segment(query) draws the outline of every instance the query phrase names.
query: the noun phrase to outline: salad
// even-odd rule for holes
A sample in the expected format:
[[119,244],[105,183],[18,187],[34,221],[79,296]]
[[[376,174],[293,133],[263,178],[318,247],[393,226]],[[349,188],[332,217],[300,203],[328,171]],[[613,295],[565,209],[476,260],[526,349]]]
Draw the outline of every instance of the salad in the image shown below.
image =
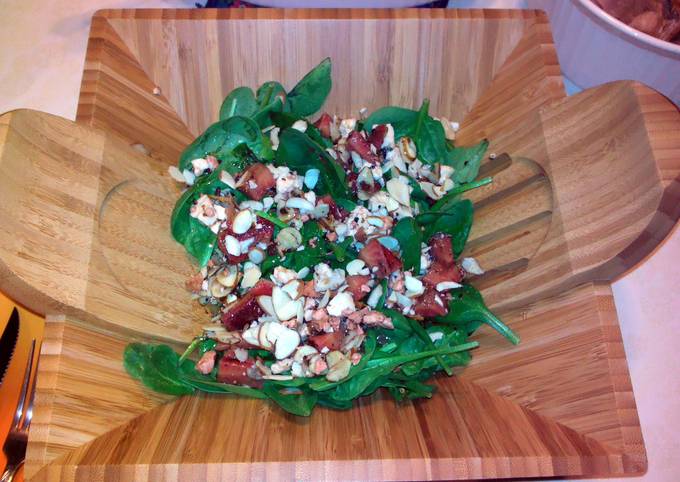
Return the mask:
[[520,339],[487,308],[479,292],[466,281],[484,272],[474,258],[461,257],[473,220],[473,205],[460,194],[492,182],[490,178],[476,179],[489,142],[466,148],[454,145],[457,124],[430,116],[426,99],[418,110],[388,106],[369,114],[363,108],[356,119],[322,114],[313,123],[308,119],[322,108],[331,87],[331,60],[325,59],[288,92],[277,82],[266,82],[254,92],[248,87],[235,88],[225,99],[220,110],[220,119],[190,144],[168,173],[185,189],[170,218],[172,235],[196,261],[200,271],[187,281],[187,288],[206,311],[206,325],[181,356],[167,345],[129,344],[124,353],[126,371],[152,389],[178,395],[202,391],[270,399],[291,414],[309,416],[316,405],[349,410],[354,400],[384,387],[399,401],[433,396],[434,386],[426,382],[441,371],[452,376],[452,367],[466,365],[478,343],[468,339],[482,324],[488,324],[515,345]]

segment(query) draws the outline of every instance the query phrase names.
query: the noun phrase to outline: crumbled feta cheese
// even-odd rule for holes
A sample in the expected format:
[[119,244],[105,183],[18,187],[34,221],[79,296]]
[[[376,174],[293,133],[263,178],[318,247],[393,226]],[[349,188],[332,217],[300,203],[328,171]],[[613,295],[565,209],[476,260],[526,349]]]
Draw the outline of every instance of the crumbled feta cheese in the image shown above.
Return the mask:
[[345,282],[345,272],[341,269],[332,270],[326,263],[321,263],[314,267],[314,289],[318,292],[323,292],[329,290],[334,290],[340,287]]
[[354,299],[351,294],[347,292],[340,292],[335,296],[331,299],[327,307],[328,313],[332,316],[341,316],[347,309],[352,313],[355,309]]
[[299,279],[296,271],[281,266],[277,266],[273,272],[272,279],[276,284],[280,285],[284,285],[294,280]]
[[206,194],[200,196],[198,200],[190,207],[190,215],[198,220],[205,225],[211,227],[217,220],[217,212],[212,201]]

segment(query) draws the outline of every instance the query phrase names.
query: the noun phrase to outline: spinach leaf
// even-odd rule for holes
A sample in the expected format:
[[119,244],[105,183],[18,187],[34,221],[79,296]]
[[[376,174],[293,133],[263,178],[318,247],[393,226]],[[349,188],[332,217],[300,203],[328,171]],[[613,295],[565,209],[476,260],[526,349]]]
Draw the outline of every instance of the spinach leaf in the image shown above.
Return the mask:
[[351,248],[351,245],[354,240],[352,237],[347,237],[342,242],[336,243],[331,243],[330,246],[336,261],[336,263],[332,263],[334,268],[344,268],[348,262],[357,258],[358,254],[355,250]]
[[294,129],[284,129],[279,137],[279,144],[276,154],[275,160],[277,164],[287,166],[302,176],[309,169],[313,168],[321,170],[319,179],[314,191],[321,195],[329,194],[335,199],[346,199],[350,197],[348,187],[345,181],[345,173],[341,166],[333,160],[325,150],[305,134]]
[[291,110],[287,101],[285,89],[279,82],[274,81],[270,81],[262,84],[257,90],[256,99],[258,110],[252,117],[262,129],[264,129],[273,125],[272,114],[279,112],[285,112]]
[[[410,324],[413,330],[425,345],[428,350],[434,350],[435,346],[428,333],[422,325],[417,320],[410,318],[406,318]],[[441,355],[437,355],[435,358],[438,363],[448,376],[452,376],[452,371]]]
[[284,88],[278,81],[269,81],[264,83],[257,89],[256,96],[256,101],[259,108],[261,110],[273,104],[278,97],[283,105],[283,103],[286,99],[287,96]]
[[331,62],[330,58],[326,58],[302,78],[288,94],[287,100],[290,105],[290,111],[294,114],[303,117],[308,116],[318,111],[324,103],[332,87],[331,72]]
[[447,146],[447,152],[445,158],[442,158],[441,162],[455,169],[453,179],[457,184],[467,183],[475,180],[479,172],[480,165],[485,153],[488,149],[489,141],[484,139],[478,145],[467,147],[455,147],[449,143]]
[[429,240],[435,233],[444,233],[452,236],[452,245],[455,255],[458,257],[463,250],[471,229],[473,218],[473,206],[471,201],[466,199],[459,201],[453,199],[438,208],[435,212],[434,208],[428,215],[436,217],[429,223],[418,217],[418,222],[424,227],[424,239]]
[[193,141],[183,152],[180,157],[179,164],[179,170],[191,169],[191,161],[197,158],[201,158],[209,154],[213,155],[219,159],[223,159],[239,145],[244,144],[260,159],[270,160],[274,157],[270,143],[263,135],[257,123],[251,119],[241,116],[235,116],[213,123],[206,131]]
[[196,389],[208,393],[224,393],[231,394],[253,398],[266,399],[267,397],[263,392],[257,389],[245,386],[235,385],[217,382],[212,379],[197,372],[192,375],[182,374],[182,381]]
[[144,367],[154,346],[141,343],[129,343],[124,350],[123,359],[124,367],[128,373],[128,374],[137,379],[141,379]]
[[166,345],[145,345],[138,343],[132,343],[127,346],[124,352],[124,366],[130,375],[141,380],[144,385],[153,390],[163,393],[174,395],[183,395],[193,393],[194,389],[182,381],[180,377],[180,370],[179,355],[170,347]]
[[192,354],[204,339],[202,336],[196,336],[188,346],[182,354],[179,359],[180,364]]
[[402,137],[410,135],[418,116],[418,112],[413,110],[394,106],[387,106],[377,110],[367,117],[363,122],[363,128],[366,132],[370,133],[374,126],[384,124],[391,124],[394,130],[394,136],[396,141]]
[[318,393],[302,388],[294,389],[296,393],[283,393],[285,389],[282,391],[280,387],[273,383],[266,381],[263,387],[263,392],[274,402],[287,412],[299,416],[307,416],[311,415],[313,409],[316,404],[318,397]]
[[221,106],[219,114],[219,119],[224,120],[234,116],[252,117],[257,112],[258,108],[253,91],[248,87],[237,87],[230,92],[224,100]]
[[454,347],[420,352],[407,355],[397,355],[380,358],[374,358],[368,361],[366,368],[350,380],[337,386],[333,393],[334,400],[350,400],[359,396],[377,380],[387,375],[399,366],[410,362],[435,356],[469,350],[478,346],[477,342],[471,342]]
[[411,135],[413,140],[416,145],[418,158],[424,162],[431,164],[444,161],[447,155],[447,146],[445,132],[441,123],[428,115],[429,104],[429,100],[425,99],[418,113]]
[[213,339],[207,338],[202,340],[201,341],[198,346],[198,350],[200,355],[204,355],[207,352],[213,350],[217,345],[217,341]]
[[478,328],[481,323],[485,323],[491,326],[495,330],[506,338],[513,344],[518,344],[520,340],[518,336],[486,307],[482,295],[473,287],[469,285],[464,285],[463,287],[451,291],[452,298],[449,302],[449,310],[446,316],[436,318],[437,321],[444,323],[449,323],[465,329],[469,332],[472,332]]
[[[188,253],[196,259],[200,267],[207,265],[217,244],[217,235],[197,219],[190,216],[187,211],[186,217],[182,214],[172,218],[172,234],[177,241],[183,244]],[[179,202],[185,203],[187,198],[180,198]],[[190,207],[192,203],[187,203]]]
[[421,252],[422,232],[421,228],[413,217],[405,217],[397,222],[391,234],[399,243],[401,250],[401,255],[404,271],[411,270],[418,276],[420,270]]

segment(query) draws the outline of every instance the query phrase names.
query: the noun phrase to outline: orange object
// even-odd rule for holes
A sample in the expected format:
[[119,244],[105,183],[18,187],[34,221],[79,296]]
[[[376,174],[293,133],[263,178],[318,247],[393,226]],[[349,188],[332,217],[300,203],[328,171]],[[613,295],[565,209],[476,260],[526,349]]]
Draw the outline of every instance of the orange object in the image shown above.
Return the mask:
[[[36,338],[36,347],[40,346],[44,328],[44,319],[17,305],[0,292],[0,334],[3,331],[14,307],[18,307],[20,319],[20,326],[19,337],[5,377],[0,388],[0,448],[6,438],[14,416],[32,339]],[[6,458],[0,449],[0,474],[4,470],[6,463]],[[23,481],[23,469],[15,477],[15,481]]]

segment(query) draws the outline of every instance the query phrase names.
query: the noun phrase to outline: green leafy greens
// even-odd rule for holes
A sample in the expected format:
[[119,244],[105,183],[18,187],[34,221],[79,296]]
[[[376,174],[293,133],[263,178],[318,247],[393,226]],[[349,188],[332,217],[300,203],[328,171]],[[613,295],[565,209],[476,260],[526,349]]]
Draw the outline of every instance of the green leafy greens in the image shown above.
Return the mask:
[[[294,416],[310,416],[316,405],[336,410],[350,410],[353,401],[384,387],[398,402],[431,397],[436,388],[426,382],[441,371],[452,376],[454,367],[467,365],[471,359],[470,351],[479,345],[468,337],[485,323],[516,345],[520,338],[487,308],[481,294],[468,283],[450,292],[447,314],[424,323],[386,306],[392,283],[387,278],[372,280],[383,292],[372,308],[390,318],[393,327],[367,327],[360,348],[345,365],[347,375],[338,381],[321,376],[247,378],[250,386],[220,382],[220,370],[229,368],[225,345],[206,335],[195,337],[181,356],[169,345],[130,343],[123,352],[124,367],[130,375],[152,390],[178,396],[200,392],[234,395],[270,401]],[[233,179],[255,162],[286,166],[300,175],[309,174],[316,182],[307,186],[314,197],[329,195],[340,208],[351,212],[360,202],[350,187],[351,176],[358,175],[328,153],[337,146],[307,118],[321,109],[331,89],[331,62],[327,57],[304,76],[288,93],[278,81],[266,81],[255,92],[249,87],[237,87],[228,93],[220,108],[219,118],[189,145],[180,156],[178,169],[193,171],[192,161],[210,155],[218,159],[217,167],[199,174],[177,201],[171,216],[171,234],[202,267],[223,262],[222,253],[215,253],[218,235],[190,214],[193,204],[204,195],[230,206],[247,200],[246,194],[234,188]],[[409,177],[411,206],[418,214],[414,217],[404,216],[379,241],[398,249],[404,272],[421,275],[421,245],[440,232],[451,236],[455,257],[462,253],[473,223],[473,203],[460,197],[463,193],[490,183],[490,178],[476,179],[489,144],[486,139],[471,147],[459,147],[450,142],[440,121],[429,115],[430,103],[426,98],[418,110],[389,106],[378,109],[358,125],[369,134],[376,125],[392,124],[396,142],[407,136],[415,143],[418,157],[424,164],[451,166],[453,186],[434,203],[415,179]],[[340,269],[359,257],[361,246],[351,235],[332,242],[326,232],[328,219],[305,219],[301,228],[272,207],[253,208],[254,216],[274,223],[273,236],[285,228],[298,227],[301,240],[300,249],[268,255],[259,266],[262,278],[269,277],[278,265],[298,272],[310,268],[304,280],[311,280],[313,268],[321,262]],[[258,368],[264,371],[277,361],[271,351],[250,347],[247,359],[258,360]],[[274,152],[268,132],[275,127],[279,144]],[[395,168],[384,173],[387,180],[399,175]],[[206,369],[203,360],[198,371],[196,357],[202,357],[210,363]],[[365,306],[357,301],[357,311]]]

